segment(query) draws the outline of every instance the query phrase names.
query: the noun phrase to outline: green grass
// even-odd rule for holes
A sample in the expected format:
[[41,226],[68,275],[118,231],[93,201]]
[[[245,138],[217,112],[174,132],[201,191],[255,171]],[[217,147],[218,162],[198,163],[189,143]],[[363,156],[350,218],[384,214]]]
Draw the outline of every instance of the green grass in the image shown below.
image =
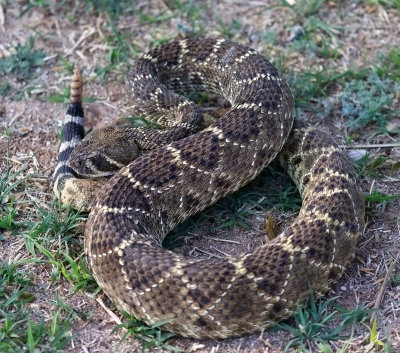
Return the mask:
[[332,72],[324,70],[316,71],[317,72],[307,71],[299,72],[289,71],[286,76],[288,83],[292,90],[295,101],[296,108],[301,110],[303,112],[315,113],[321,115],[328,115],[333,107],[324,105],[324,100],[329,94],[331,89],[339,83],[344,78],[349,75],[349,72]]
[[[107,12],[110,15],[109,26],[111,34],[104,39],[109,48],[107,56],[108,64],[102,67],[95,68],[95,72],[103,82],[107,74],[111,73],[115,74],[124,79],[130,63],[132,59],[138,56],[138,52],[131,42],[131,34],[122,32],[118,27],[117,17],[123,13],[133,11],[138,17],[141,25],[157,25],[158,23],[165,22],[177,17],[185,19],[189,26],[185,26],[181,23],[178,24],[177,30],[185,36],[191,36],[204,34],[204,29],[199,26],[202,15],[206,8],[205,6],[199,6],[194,0],[184,1],[175,0],[168,4],[170,12],[162,11],[155,15],[148,15],[145,11],[135,9],[128,6],[123,11],[119,8],[120,4],[116,1],[107,1],[101,0],[97,1],[87,1],[90,7],[96,3],[101,11]],[[153,40],[152,46],[155,47],[172,38],[165,37],[158,37]],[[228,32],[236,26],[234,22],[227,27],[221,22],[221,32],[229,36]]]
[[14,49],[16,52],[5,58],[0,59],[0,75],[12,73],[17,79],[21,80],[25,80],[30,79],[34,68],[41,67],[44,63],[44,59],[46,55],[43,50],[35,50],[34,47],[35,42],[34,37],[31,36],[25,45],[17,45]]
[[[30,260],[15,262],[10,265],[4,263],[0,265],[0,352],[13,352],[25,350],[32,352],[40,351],[61,352],[69,344],[71,337],[71,327],[77,318],[86,321],[90,320],[90,314],[74,311],[60,298],[56,297],[51,305],[50,320],[39,320],[28,308],[28,304],[35,301],[36,294],[32,294],[31,288],[40,295],[42,294],[29,279],[20,275],[30,272],[18,268],[28,263],[39,264],[42,268],[46,267],[51,279],[50,287],[60,283],[65,279],[71,283],[71,291],[65,295],[69,297],[78,291],[92,292],[94,296],[101,290],[87,268],[82,246],[83,241],[78,235],[83,231],[80,226],[85,218],[76,211],[69,209],[60,209],[57,203],[53,203],[52,208],[45,210],[34,204],[37,213],[30,216],[32,220],[25,223],[24,230],[19,229],[18,233],[8,235],[18,238],[22,238],[25,246],[30,255]],[[130,335],[140,339],[144,350],[153,346],[168,349],[174,348],[166,342],[173,335],[159,331],[158,325],[149,326],[131,317],[126,323],[115,328],[114,332],[123,327],[127,329],[123,336],[124,340]],[[10,209],[13,202],[9,202]]]
[[395,81],[400,79],[400,49],[395,47],[391,48],[388,55],[384,55],[381,53],[378,54],[378,62],[376,66],[377,74],[383,79],[391,79]]
[[306,17],[314,14],[317,13],[320,8],[326,0],[300,0],[292,2],[291,2],[284,0],[280,0],[280,3],[285,6],[291,8],[295,14]]
[[[5,158],[5,170],[0,176],[0,230],[4,230],[13,231],[17,228],[17,224],[15,218],[17,214],[17,210],[13,207],[14,199],[12,193],[18,186],[26,181],[30,177],[28,176],[20,177],[26,168],[26,165],[21,167],[15,172],[11,172],[9,164],[9,154],[10,132],[6,130],[2,135],[6,136],[7,140],[7,150]],[[0,241],[3,239],[0,235]]]
[[239,20],[235,19],[233,19],[230,23],[226,24],[223,22],[221,18],[218,18],[217,21],[219,25],[219,29],[218,30],[222,37],[226,39],[231,39],[233,38],[235,34],[239,33],[242,29],[242,25]]
[[[389,131],[386,127],[389,122],[400,114],[400,109],[396,103],[400,87],[399,81],[400,75],[400,52],[394,48],[387,56],[378,56],[376,64],[372,67],[347,70],[341,72],[334,67],[324,70],[313,71],[309,70],[303,71],[291,71],[286,72],[286,78],[295,98],[296,108],[302,112],[309,112],[321,117],[329,116],[334,108],[334,101],[325,99],[340,88],[338,95],[338,102],[341,110],[340,112],[351,132],[371,125],[377,133],[396,133],[396,131]],[[285,59],[279,58],[275,63],[282,71],[286,71],[282,63]]]
[[[287,59],[283,53],[275,57],[274,64],[284,74],[293,93],[298,113],[313,113],[320,117],[327,117],[339,106],[340,112],[351,132],[362,129],[367,126],[372,126],[377,133],[397,133],[387,129],[387,124],[400,114],[400,109],[397,103],[400,90],[400,50],[394,47],[386,54],[379,53],[372,65],[363,67],[354,67],[344,71],[336,66],[335,61],[342,55],[340,42],[338,38],[343,32],[343,28],[339,26],[328,24],[315,14],[306,17],[295,11],[296,6],[303,7],[299,1],[293,8],[299,19],[292,24],[301,23],[302,34],[293,39],[286,54],[301,52],[308,59],[312,60],[316,57],[330,59],[332,63],[321,69],[308,68],[292,70],[286,67]],[[276,34],[267,30],[261,33],[261,39],[270,45],[276,41]],[[309,4],[311,13],[315,13],[317,8],[321,5],[321,1],[302,1]],[[303,10],[308,13],[307,6]]]
[[392,287],[396,287],[400,285],[400,260],[398,260],[396,265],[395,265],[391,280],[391,283]]
[[365,201],[368,203],[378,203],[380,207],[382,213],[386,211],[387,203],[390,201],[395,200],[400,198],[400,194],[388,195],[385,194],[377,190],[374,190],[372,194],[369,194],[365,196]]
[[46,351],[57,352],[61,352],[69,343],[71,339],[70,328],[71,312],[67,312],[56,304],[55,310],[49,312],[50,319],[39,318],[40,316],[33,314],[29,309],[29,303],[36,301],[36,296],[32,293],[30,289],[35,287],[31,281],[19,267],[35,261],[20,261],[11,265],[4,263],[0,264],[0,351],[6,353],[25,351],[32,352]]
[[87,11],[93,11],[96,13],[106,13],[113,18],[118,18],[120,15],[129,13],[134,11],[135,7],[135,2],[124,0],[120,1],[116,0],[84,0],[85,6]]
[[206,27],[205,29],[203,18],[207,9],[206,5],[199,4],[199,2],[194,0],[173,0],[172,2],[175,9],[177,13],[176,15],[182,18],[187,20],[188,25],[181,23],[178,24],[177,29],[182,35],[187,36],[195,36],[206,35]]
[[378,171],[386,164],[386,158],[382,156],[378,156],[376,157],[370,158],[370,153],[366,153],[363,157],[353,162],[353,166],[354,166],[356,171],[358,179],[362,179],[368,176],[372,177],[376,179],[382,179],[383,175]]
[[400,91],[400,87],[399,83],[386,78],[382,79],[375,71],[371,71],[365,78],[358,79],[354,79],[346,83],[340,97],[342,109],[342,114],[347,120],[348,126],[353,130],[365,126],[369,124],[373,124],[383,129],[389,121],[400,113],[400,109],[393,106],[395,99],[394,92]]
[[177,352],[181,352],[183,351],[179,348],[171,345],[165,342],[176,335],[171,333],[163,332],[158,328],[169,321],[162,321],[157,323],[150,326],[146,325],[132,316],[125,313],[124,314],[127,321],[121,324],[116,326],[112,331],[112,333],[116,332],[122,329],[125,331],[121,339],[120,344],[128,338],[131,337],[141,340],[142,352],[144,352],[149,349],[155,347],[172,351]]
[[81,224],[86,218],[78,212],[70,209],[63,211],[57,206],[57,203],[53,203],[50,210],[45,210],[36,205],[35,208],[38,214],[36,216],[37,221],[32,221],[28,230],[21,234],[26,248],[33,258],[40,258],[52,268],[51,273],[51,285],[65,278],[73,284],[73,291],[75,292],[82,289],[87,291],[98,292],[99,289],[88,269],[83,254],[82,241],[78,236],[82,231]]
[[400,51],[396,48],[392,48],[387,55],[378,54],[375,63],[369,67],[360,68],[351,70],[346,80],[342,82],[343,88],[339,96],[341,105],[341,113],[347,120],[347,124],[353,131],[368,125],[376,127],[378,131],[385,133],[394,133],[386,129],[387,123],[400,114],[400,109],[396,103],[396,97],[400,91]]
[[9,83],[7,82],[5,82],[0,85],[0,95],[2,96],[6,96],[10,93],[11,87]]
[[224,198],[211,208],[202,213],[205,218],[214,219],[216,224],[216,229],[230,228],[237,226],[247,229],[252,229],[248,223],[249,219],[253,216],[258,215],[264,216],[266,212],[274,208],[281,211],[299,211],[301,203],[301,198],[295,186],[287,175],[275,165],[270,167],[251,183],[246,187],[231,195]]
[[[48,285],[52,286],[66,279],[72,284],[70,295],[79,290],[98,293],[99,288],[87,268],[83,254],[82,243],[76,239],[76,227],[83,219],[74,211],[60,212],[55,208],[45,211],[36,206],[36,213],[31,210],[30,220],[24,220],[16,232],[9,233],[8,237],[14,237],[17,241],[21,238],[30,255],[28,260],[14,262],[10,264],[2,263],[0,267],[0,352],[17,352],[22,351],[37,352],[41,351],[62,352],[65,347],[69,345],[71,337],[71,326],[77,318],[88,320],[87,314],[80,312],[76,312],[60,299],[52,293],[46,310],[50,310],[46,320],[31,311],[28,304],[35,301],[37,296],[43,295],[43,289],[39,289],[31,282],[32,276],[26,265],[35,266],[39,265],[51,274],[51,281]],[[8,206],[13,215],[4,228],[9,229],[15,229],[14,218],[16,214],[11,201]]]
[[12,231],[10,230],[15,230],[18,226],[15,220],[16,214],[17,216],[17,212],[18,211],[13,208],[13,200],[12,200],[9,205],[8,212],[6,211],[4,215],[3,214],[1,219],[0,217],[0,229],[7,230]]
[[[383,179],[384,177],[381,170],[387,167],[387,160],[384,156],[379,156],[371,158],[368,152],[363,157],[353,162],[358,178],[359,179],[363,179],[369,177],[376,179]],[[375,203],[380,204],[381,212],[385,212],[388,202],[395,200],[400,198],[400,194],[387,195],[377,190],[375,190],[370,194],[365,195],[365,200],[368,204]],[[396,165],[392,164],[392,169]]]
[[46,267],[51,274],[51,285],[61,281],[65,278],[73,284],[73,290],[85,289],[95,292],[99,289],[87,269],[82,255],[83,251],[81,243],[76,241],[77,226],[83,219],[79,214],[73,211],[62,212],[54,207],[47,211],[35,204],[35,200],[19,196],[17,200],[14,195],[29,194],[28,185],[31,175],[27,173],[27,165],[23,165],[13,172],[6,161],[6,170],[0,177],[0,229],[8,232],[0,237],[0,243],[8,238],[22,241],[31,256],[26,260],[9,263],[4,262],[0,263],[0,352],[18,352],[22,351],[37,352],[41,351],[60,352],[71,342],[71,325],[78,315],[58,298],[53,295],[53,301],[49,303],[46,309],[48,313],[44,316],[31,311],[30,304],[36,301],[36,297],[44,294],[42,289],[38,288],[33,282],[33,277],[27,266],[37,266]]
[[168,11],[162,11],[157,14],[158,15],[153,15],[151,16],[139,11],[138,13],[141,26],[142,25],[151,24],[155,24],[166,21],[174,17],[174,15],[169,13],[166,12]]
[[104,39],[108,47],[108,51],[107,58],[109,64],[104,67],[98,67],[94,69],[101,81],[104,81],[106,75],[111,72],[117,73],[117,75],[125,77],[128,70],[128,66],[130,62],[133,58],[137,56],[137,52],[130,42],[130,33],[123,33],[119,30],[114,21],[110,21],[111,34]]
[[362,305],[350,311],[334,303],[337,298],[330,298],[326,300],[316,300],[311,292],[307,305],[302,306],[298,306],[297,311],[292,320],[294,320],[294,325],[285,323],[280,323],[275,326],[275,329],[280,329],[288,331],[293,336],[285,348],[285,352],[297,347],[296,351],[306,353],[315,351],[316,347],[323,352],[332,352],[329,343],[332,341],[342,340],[351,338],[355,329],[359,323],[365,321],[371,311],[367,309]]
[[305,34],[292,41],[291,46],[291,50],[295,52],[300,52],[312,59],[314,57],[321,57],[330,58],[336,61],[341,55],[341,47],[337,39],[337,35],[343,33],[344,29],[341,26],[331,25],[323,21],[318,16],[309,16],[304,22],[302,28]]
[[400,0],[364,0],[364,2],[368,5],[381,5],[385,7],[391,8],[395,8],[400,9]]
[[24,165],[18,169],[14,172],[11,172],[10,168],[6,166],[6,171],[0,175],[0,211],[9,210],[12,206],[13,200],[13,196],[12,192],[16,190],[18,186],[23,185],[31,176],[30,174],[23,176],[23,172],[27,170],[27,165]]
[[42,9],[49,8],[50,4],[49,0],[29,0],[19,15],[21,17],[28,13],[31,10],[35,8],[40,8]]
[[[90,313],[72,310],[61,298],[52,293],[46,309],[48,312],[44,319],[30,309],[30,304],[35,302],[38,296],[44,295],[43,289],[38,288],[33,282],[34,276],[26,266],[34,267],[40,265],[42,272],[44,268],[50,275],[49,288],[68,280],[71,284],[70,292],[64,295],[68,297],[79,291],[91,292],[94,296],[101,291],[87,267],[83,250],[82,223],[87,217],[69,208],[61,208],[57,201],[48,207],[39,206],[34,200],[24,199],[15,202],[14,194],[29,193],[28,186],[31,175],[27,174],[27,165],[23,165],[13,172],[6,162],[7,168],[0,178],[0,229],[8,231],[7,235],[0,235],[0,243],[9,238],[22,241],[29,255],[28,260],[16,261],[10,264],[4,262],[0,264],[0,352],[8,353],[24,351],[33,352],[62,352],[70,345],[72,326],[77,319],[90,321]],[[148,326],[132,318],[126,324],[127,331],[123,336],[133,335],[142,341],[143,350],[153,346],[168,349],[174,348],[165,341],[172,336],[158,330],[158,325]],[[21,211],[20,203],[25,205]]]
[[277,39],[277,33],[273,31],[266,29],[260,33],[260,38],[263,43],[267,43],[268,45],[272,46],[276,43]]
[[[70,345],[72,325],[78,319],[89,322],[91,314],[74,310],[53,293],[47,307],[48,313],[46,321],[30,309],[30,304],[35,302],[37,297],[45,294],[33,282],[34,278],[26,266],[39,266],[50,274],[49,287],[62,283],[66,279],[72,285],[69,293],[64,294],[68,297],[79,291],[91,292],[94,296],[101,290],[87,268],[82,245],[82,223],[87,217],[69,208],[62,208],[56,201],[49,207],[41,207],[32,200],[21,200],[24,204],[24,212],[21,211],[13,197],[13,193],[21,193],[26,189],[30,176],[27,172],[27,166],[25,165],[13,172],[8,167],[0,179],[0,229],[9,231],[6,236],[0,235],[0,243],[7,238],[22,240],[27,251],[30,255],[28,260],[16,261],[10,264],[4,262],[0,264],[0,352],[62,352]],[[159,330],[157,325],[148,326],[131,318],[126,324],[127,331],[123,336],[133,335],[142,341],[143,350],[154,346],[173,349],[166,341],[172,335],[163,333]]]
[[162,129],[162,126],[156,123],[141,117],[133,116],[123,117],[123,121],[126,121],[126,123],[133,127],[142,127],[156,129]]
[[[49,210],[38,206],[35,202],[22,199],[16,202],[13,196],[14,192],[22,193],[31,175],[24,175],[28,166],[24,165],[12,173],[9,168],[0,177],[0,229],[9,230],[9,236],[22,237],[26,248],[35,260],[40,258],[45,261],[42,256],[46,257],[48,263],[53,266],[52,282],[57,277],[56,273],[62,274],[78,288],[87,288],[95,282],[80,257],[83,252],[81,242],[75,237],[80,230],[79,225],[85,218],[77,212],[69,209],[63,211],[53,203]],[[25,212],[21,212],[20,204],[24,204]],[[76,263],[72,257],[77,257],[80,263]],[[21,219],[20,213],[24,213],[25,218]],[[27,214],[27,204],[29,204],[29,213]]]
[[336,61],[341,55],[341,45],[337,38],[339,34],[343,33],[344,27],[327,23],[319,13],[319,9],[327,2],[324,0],[304,0],[292,1],[280,0],[280,3],[291,10],[293,14],[292,31],[294,32],[291,37],[290,51],[297,53],[299,52],[311,59],[317,57],[330,58]]
[[[60,93],[53,95],[45,96],[39,98],[41,99],[48,102],[53,103],[59,103],[68,104],[70,101],[70,86],[66,85],[61,91]],[[84,104],[89,103],[95,102],[101,100],[100,98],[96,97],[90,97],[87,96],[83,97],[82,101]]]
[[12,85],[8,82],[2,82],[0,85],[0,96],[9,96],[14,94],[15,100],[19,100],[29,95],[29,93],[38,87],[29,86],[29,82],[34,80],[37,76],[34,70],[44,65],[44,59],[46,55],[45,51],[41,49],[41,50],[34,49],[35,45],[35,40],[32,35],[24,45],[20,44],[16,45],[12,50],[12,54],[4,58],[0,58],[0,78],[5,78],[9,75],[13,75],[19,82],[26,82],[25,86],[21,88],[15,93]]
[[211,207],[192,217],[172,231],[165,239],[163,245],[170,249],[183,244],[183,236],[194,232],[207,222],[211,225],[211,231],[215,231],[223,229],[230,229],[237,227],[248,230],[253,229],[250,223],[251,219],[257,217],[265,220],[267,216],[267,212],[273,209],[286,212],[299,211],[301,204],[301,198],[296,187],[290,179],[288,175],[281,170],[275,162],[265,170],[253,181],[245,187],[219,201]]

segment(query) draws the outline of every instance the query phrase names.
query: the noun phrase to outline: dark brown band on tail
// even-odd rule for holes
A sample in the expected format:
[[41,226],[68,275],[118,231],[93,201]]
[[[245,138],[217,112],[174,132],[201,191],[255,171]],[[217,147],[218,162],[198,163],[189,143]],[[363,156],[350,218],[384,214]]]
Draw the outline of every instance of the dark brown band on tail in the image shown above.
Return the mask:
[[77,66],[75,66],[74,71],[74,73],[71,79],[70,88],[70,103],[74,104],[81,103],[82,103],[83,85],[82,75],[81,74]]

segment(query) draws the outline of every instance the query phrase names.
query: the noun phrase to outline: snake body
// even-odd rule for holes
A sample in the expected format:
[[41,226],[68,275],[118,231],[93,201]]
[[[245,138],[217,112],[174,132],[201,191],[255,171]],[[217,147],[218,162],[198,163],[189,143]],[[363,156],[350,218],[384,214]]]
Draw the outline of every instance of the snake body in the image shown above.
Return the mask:
[[[164,130],[153,132],[134,130],[137,147],[151,149],[117,172],[100,190],[92,207],[85,229],[85,250],[91,270],[98,284],[119,308],[150,324],[165,320],[162,328],[182,336],[201,338],[225,338],[258,331],[292,314],[296,304],[304,302],[312,288],[316,295],[324,294],[339,277],[354,256],[356,243],[364,225],[364,203],[354,170],[346,157],[326,134],[297,122],[292,126],[294,105],[290,90],[278,71],[264,57],[248,47],[220,39],[188,39],[162,45],[139,58],[128,73],[127,86],[134,113],[146,116],[164,126]],[[162,248],[161,243],[166,234],[178,224],[249,182],[279,153],[281,163],[298,186],[303,199],[302,207],[296,220],[276,238],[257,248],[254,252],[223,259],[191,259]],[[82,137],[83,111],[79,98],[71,101],[66,120],[64,137],[54,178],[55,192],[65,202],[73,203],[83,191],[78,174],[67,162]],[[202,117],[197,106],[179,94],[191,90],[216,92],[224,96],[231,104],[230,110],[213,124],[201,131]],[[108,164],[119,164],[110,157],[106,157]]]

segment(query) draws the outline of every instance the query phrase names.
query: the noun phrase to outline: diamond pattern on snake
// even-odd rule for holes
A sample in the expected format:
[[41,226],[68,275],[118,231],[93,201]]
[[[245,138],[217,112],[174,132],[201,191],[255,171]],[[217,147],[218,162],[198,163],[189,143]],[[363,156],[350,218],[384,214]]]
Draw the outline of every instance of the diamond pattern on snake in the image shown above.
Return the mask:
[[[121,309],[150,324],[166,319],[162,329],[187,337],[204,338],[225,338],[259,331],[291,315],[297,303],[305,302],[311,288],[317,296],[324,294],[341,275],[354,256],[356,243],[364,227],[364,202],[353,167],[347,158],[326,134],[293,119],[294,103],[290,89],[281,75],[264,56],[249,47],[221,39],[196,38],[171,42],[149,51],[134,62],[126,78],[127,95],[133,112],[162,126],[161,131],[148,128],[116,127],[104,128],[83,136],[82,78],[76,70],[71,83],[71,100],[63,126],[63,138],[53,179],[54,192],[62,202],[90,212],[85,229],[85,251],[90,269],[97,282],[111,300]],[[192,259],[162,248],[162,239],[178,224],[243,186],[256,177],[276,157],[299,188],[303,202],[298,216],[292,224],[274,239],[243,255],[228,258]],[[226,98],[231,106],[227,113],[206,128],[199,108],[182,94],[191,91],[216,93]]]

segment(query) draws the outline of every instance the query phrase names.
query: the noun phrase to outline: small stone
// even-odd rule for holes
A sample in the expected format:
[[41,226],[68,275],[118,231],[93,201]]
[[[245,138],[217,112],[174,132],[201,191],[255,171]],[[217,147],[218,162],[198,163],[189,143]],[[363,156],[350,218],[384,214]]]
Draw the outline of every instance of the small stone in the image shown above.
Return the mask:
[[354,149],[352,150],[348,150],[347,149],[346,154],[350,160],[355,161],[362,158],[363,157],[367,154],[367,150],[363,149]]
[[258,34],[254,33],[255,34],[250,35],[250,42],[254,43],[258,43],[260,40],[260,36]]
[[290,39],[288,40],[292,42],[301,38],[305,35],[305,31],[304,30],[301,26],[297,25],[292,28],[291,33],[289,38]]

